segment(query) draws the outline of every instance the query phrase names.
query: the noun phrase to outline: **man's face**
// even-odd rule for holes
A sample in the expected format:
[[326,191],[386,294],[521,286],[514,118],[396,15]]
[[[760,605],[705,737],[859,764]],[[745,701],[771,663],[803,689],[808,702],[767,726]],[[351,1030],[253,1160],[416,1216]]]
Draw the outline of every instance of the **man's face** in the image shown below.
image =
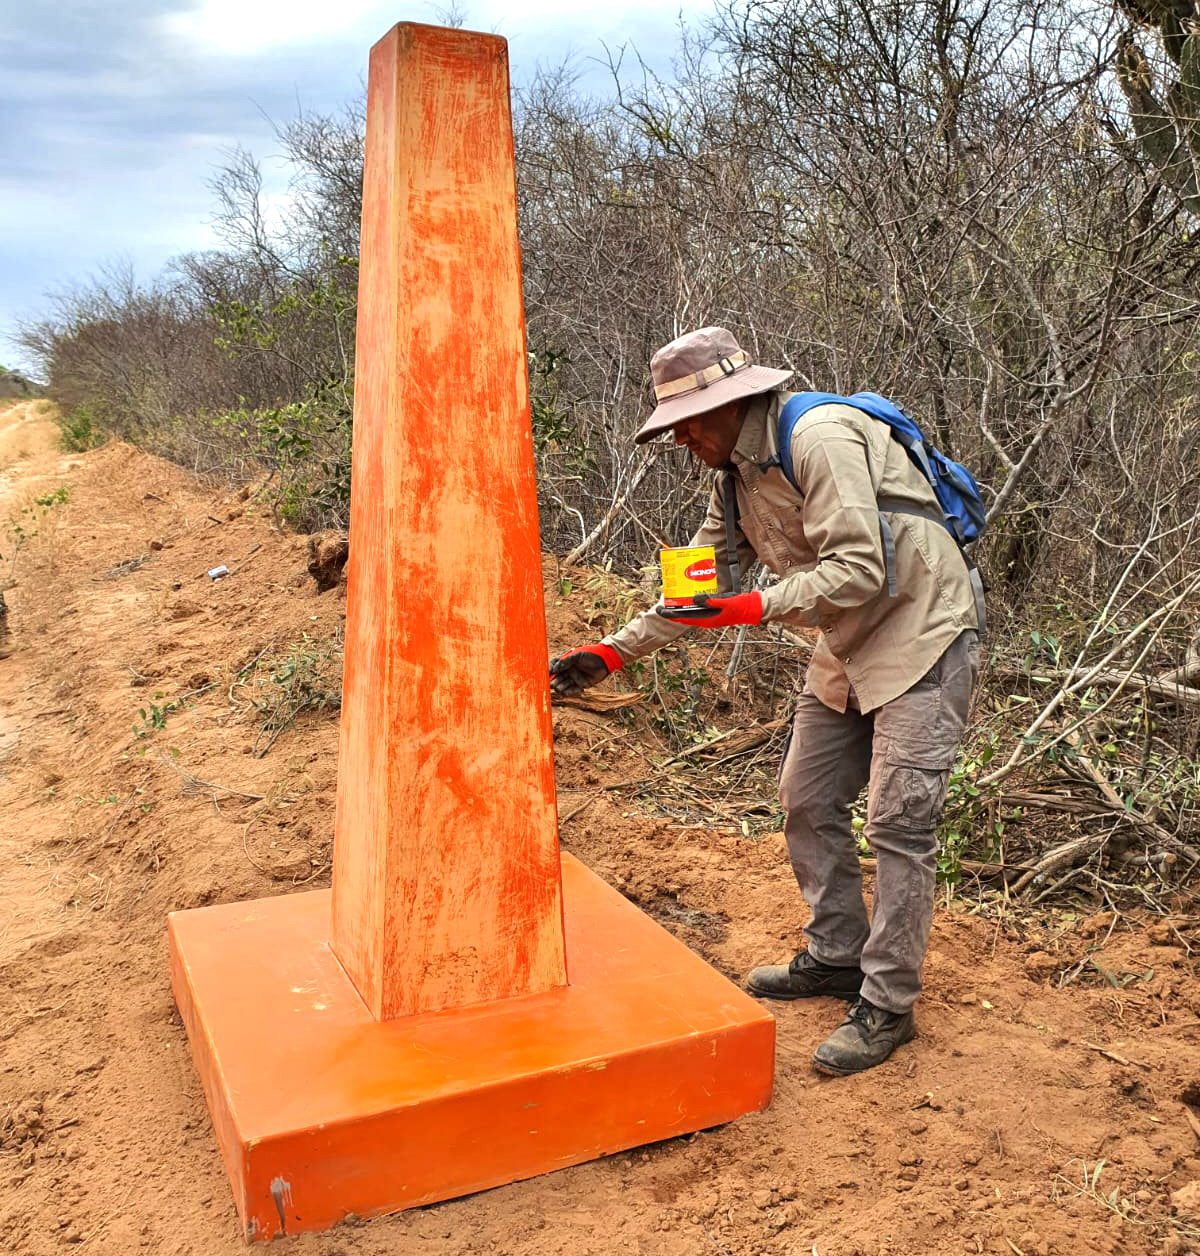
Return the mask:
[[727,465],[741,429],[743,400],[735,400],[714,409],[675,424],[672,429],[676,446],[685,447],[697,458],[711,468],[718,469]]

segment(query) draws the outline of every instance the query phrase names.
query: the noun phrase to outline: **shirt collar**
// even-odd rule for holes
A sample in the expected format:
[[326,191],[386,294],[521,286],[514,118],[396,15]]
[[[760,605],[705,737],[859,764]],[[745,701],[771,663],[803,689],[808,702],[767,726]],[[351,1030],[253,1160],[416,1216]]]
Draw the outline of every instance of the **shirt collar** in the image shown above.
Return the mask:
[[742,428],[731,455],[733,466],[739,467],[745,464],[757,464],[761,470],[764,465],[777,462],[777,451],[775,447],[775,422],[783,394],[780,390],[770,390],[751,399]]

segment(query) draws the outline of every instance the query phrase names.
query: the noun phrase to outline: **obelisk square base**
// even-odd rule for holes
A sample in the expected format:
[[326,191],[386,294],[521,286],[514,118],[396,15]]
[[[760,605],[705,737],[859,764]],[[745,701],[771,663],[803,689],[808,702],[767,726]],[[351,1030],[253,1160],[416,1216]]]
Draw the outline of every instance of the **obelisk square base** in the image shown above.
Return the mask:
[[774,1017],[574,859],[562,856],[569,985],[548,992],[382,1022],[373,1018],[328,946],[330,893],[317,891],[172,913],[169,920],[171,976],[247,1240],[324,1229],[351,1214],[371,1216],[451,1198],[730,1120],[769,1104],[773,1084]]

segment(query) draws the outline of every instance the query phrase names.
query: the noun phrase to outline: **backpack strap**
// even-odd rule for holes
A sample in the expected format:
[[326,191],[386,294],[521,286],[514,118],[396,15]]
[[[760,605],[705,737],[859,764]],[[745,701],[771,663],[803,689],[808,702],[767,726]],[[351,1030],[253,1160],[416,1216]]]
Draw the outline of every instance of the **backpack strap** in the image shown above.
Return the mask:
[[886,496],[880,496],[877,500],[877,505],[880,511],[923,518],[946,527],[945,519],[941,511],[933,507],[924,508],[917,504],[908,501]]
[[727,555],[731,578],[731,591],[735,593],[740,590],[741,578],[736,536],[739,518],[734,471],[726,470],[723,474],[723,489]]
[[[943,525],[954,534],[950,526],[951,521],[939,511],[930,508],[926,510],[912,503],[889,497],[879,497],[878,502],[882,527],[887,528],[887,524],[883,519],[882,511],[923,518]],[[967,555],[960,542],[960,552],[966,564],[977,615],[978,629],[982,635],[986,627],[986,608],[982,580],[977,566]],[[889,594],[894,595],[890,577],[891,573],[889,568]]]
[[[852,404],[844,398],[824,393],[802,393],[793,395],[780,409],[777,432],[778,454],[778,466],[788,483],[799,492],[791,456],[791,437],[800,418],[816,406],[829,403]],[[883,513],[884,503],[880,499],[878,516],[881,544],[884,562],[887,593],[890,598],[897,597],[896,561],[894,535]]]
[[885,569],[885,575],[888,595],[891,599],[897,596],[895,547],[894,535],[889,525],[881,510],[878,517]]
[[[939,476],[929,457],[922,440],[912,438],[902,428],[892,426],[892,436],[899,442],[919,468],[930,486],[934,488],[936,495]],[[941,512],[938,520],[952,535],[961,549],[967,543],[961,525],[958,520],[948,513]]]
[[920,469],[931,486],[935,483],[937,478],[922,440],[911,436],[901,428],[897,426],[891,426],[892,435],[918,464]]
[[968,573],[974,599],[977,616],[978,631],[981,636],[986,630],[987,619],[986,612],[985,593],[979,569],[973,561],[968,560]]

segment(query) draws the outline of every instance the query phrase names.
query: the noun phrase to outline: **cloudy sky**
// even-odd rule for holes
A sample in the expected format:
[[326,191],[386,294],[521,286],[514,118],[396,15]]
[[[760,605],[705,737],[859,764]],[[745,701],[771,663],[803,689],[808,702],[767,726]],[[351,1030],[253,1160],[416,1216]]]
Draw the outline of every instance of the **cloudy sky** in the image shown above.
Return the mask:
[[[411,0],[406,7],[366,0],[0,0],[0,364],[26,369],[32,366],[8,337],[18,324],[48,310],[48,294],[89,278],[106,264],[129,261],[139,278],[151,279],[174,254],[210,245],[213,200],[207,184],[229,150],[240,143],[261,158],[267,175],[283,180],[272,129],[300,112],[333,113],[359,93],[370,45],[398,20],[438,21],[432,0]],[[584,73],[604,48],[632,44],[656,67],[666,69],[681,11],[688,17],[711,9],[706,0],[458,0],[468,28],[495,31],[508,39],[514,82],[572,55]],[[592,70],[597,91],[604,85],[598,71]]]

